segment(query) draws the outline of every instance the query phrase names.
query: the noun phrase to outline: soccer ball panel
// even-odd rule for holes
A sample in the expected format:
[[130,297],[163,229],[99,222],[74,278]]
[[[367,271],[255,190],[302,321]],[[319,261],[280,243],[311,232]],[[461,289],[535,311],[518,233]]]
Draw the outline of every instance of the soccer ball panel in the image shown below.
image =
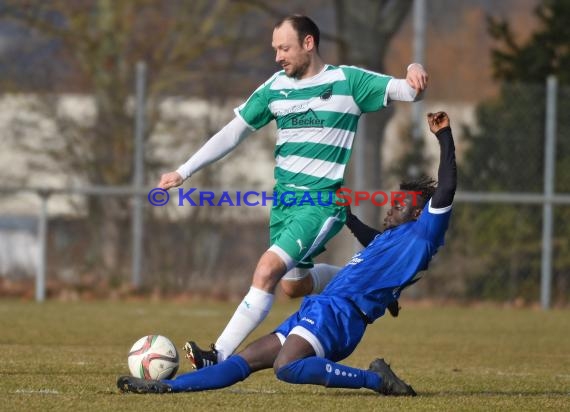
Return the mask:
[[177,372],[179,364],[178,352],[172,342],[167,338],[161,335],[148,335],[136,341],[129,352],[128,357],[128,363],[129,369],[132,375],[139,378],[160,380],[172,378]]

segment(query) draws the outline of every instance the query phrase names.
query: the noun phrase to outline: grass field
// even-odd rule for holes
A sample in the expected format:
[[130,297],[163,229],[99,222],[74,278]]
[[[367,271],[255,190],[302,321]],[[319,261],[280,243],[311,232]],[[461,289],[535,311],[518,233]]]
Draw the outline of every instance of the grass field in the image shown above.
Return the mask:
[[[399,375],[413,385],[420,396],[406,399],[379,396],[368,390],[327,389],[315,386],[289,385],[276,380],[271,371],[263,371],[230,388],[216,391],[167,395],[121,395],[115,387],[116,377],[128,373],[125,354],[135,340],[146,334],[159,333],[168,336],[179,348],[189,336],[204,344],[214,341],[233,311],[235,304],[214,303],[147,303],[143,302],[49,303],[42,304],[4,300],[0,304],[0,411],[69,410],[125,411],[132,410],[263,410],[268,411],[325,410],[329,411],[408,410],[513,410],[570,410],[570,312],[558,310],[548,312],[526,309],[470,308],[448,307],[433,308],[405,307],[397,320],[386,316],[370,327],[361,345],[345,363],[364,369],[374,357],[385,357]],[[296,308],[297,302],[279,302],[255,336],[265,333]],[[183,362],[181,372],[190,368]]]

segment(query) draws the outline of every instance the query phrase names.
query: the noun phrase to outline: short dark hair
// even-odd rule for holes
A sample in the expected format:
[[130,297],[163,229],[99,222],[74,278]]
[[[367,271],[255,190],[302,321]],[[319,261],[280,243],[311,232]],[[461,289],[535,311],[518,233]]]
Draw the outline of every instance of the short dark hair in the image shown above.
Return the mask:
[[425,175],[413,180],[409,180],[405,181],[400,184],[400,190],[407,191],[421,192],[420,196],[423,200],[423,204],[418,206],[423,207],[431,198],[435,192],[437,188],[437,181],[430,177]]
[[314,21],[308,17],[303,15],[296,14],[285,17],[280,20],[275,24],[274,29],[280,28],[285,22],[289,22],[293,28],[297,33],[300,45],[301,44],[307,35],[311,35],[313,37],[316,48],[318,50],[320,39],[320,31],[318,27]]

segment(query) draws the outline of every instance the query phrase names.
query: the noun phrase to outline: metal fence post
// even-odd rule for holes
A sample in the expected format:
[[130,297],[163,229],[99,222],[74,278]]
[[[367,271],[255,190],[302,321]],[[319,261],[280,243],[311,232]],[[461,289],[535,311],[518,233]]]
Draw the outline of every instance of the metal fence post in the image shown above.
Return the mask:
[[[426,11],[425,0],[414,0],[413,11],[413,17],[414,33],[413,42],[414,62],[425,65],[426,27]],[[412,106],[412,136],[416,141],[422,139],[422,127],[423,111],[424,109],[422,101],[416,101]]]
[[[138,192],[143,187],[144,179],[144,144],[145,122],[145,98],[146,64],[143,62],[138,62],[136,66],[136,78],[135,125],[134,148],[134,163],[133,186],[135,192]],[[135,287],[140,287],[142,280],[142,261],[143,255],[142,251],[143,243],[143,198],[139,193],[135,193],[132,198],[133,202],[132,231],[132,282]]]
[[557,78],[551,74],[547,79],[546,87],[547,91],[546,96],[545,137],[544,172],[544,192],[545,200],[543,207],[542,244],[541,275],[541,305],[544,310],[549,309],[551,304],[552,268],[552,248],[553,226],[553,207],[552,200],[554,193],[555,174],[556,158],[555,154],[556,144],[556,126],[557,104]]
[[45,300],[46,292],[46,285],[45,278],[46,280],[47,257],[47,232],[48,210],[48,201],[50,194],[48,191],[40,191],[38,192],[41,202],[38,224],[38,257],[35,287],[35,296],[36,302],[40,303]]

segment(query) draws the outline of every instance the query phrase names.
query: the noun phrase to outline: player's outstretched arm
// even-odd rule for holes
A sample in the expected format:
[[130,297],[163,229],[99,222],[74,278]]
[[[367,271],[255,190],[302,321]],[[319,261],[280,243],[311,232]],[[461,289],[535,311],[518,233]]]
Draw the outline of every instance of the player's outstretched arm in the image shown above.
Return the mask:
[[365,247],[372,242],[377,235],[381,233],[381,232],[365,224],[361,221],[351,212],[350,207],[347,207],[347,216],[346,225],[353,234],[361,244]]
[[237,116],[210,139],[185,163],[179,167],[176,171],[167,173],[162,175],[158,187],[162,188],[166,190],[180,185],[193,174],[204,167],[222,158],[236,147],[248,136],[252,133],[252,130],[241,117]]
[[457,185],[457,172],[454,142],[448,115],[444,112],[439,112],[435,113],[428,113],[427,118],[428,124],[432,133],[437,137],[440,147],[440,161],[438,171],[438,186],[431,200],[431,206],[434,208],[444,208],[452,204]]
[[387,91],[388,101],[400,101],[411,102],[421,100],[423,97],[423,92],[427,87],[428,79],[428,75],[423,66],[417,63],[413,63],[408,66],[407,74],[405,79],[391,79],[388,84]]

